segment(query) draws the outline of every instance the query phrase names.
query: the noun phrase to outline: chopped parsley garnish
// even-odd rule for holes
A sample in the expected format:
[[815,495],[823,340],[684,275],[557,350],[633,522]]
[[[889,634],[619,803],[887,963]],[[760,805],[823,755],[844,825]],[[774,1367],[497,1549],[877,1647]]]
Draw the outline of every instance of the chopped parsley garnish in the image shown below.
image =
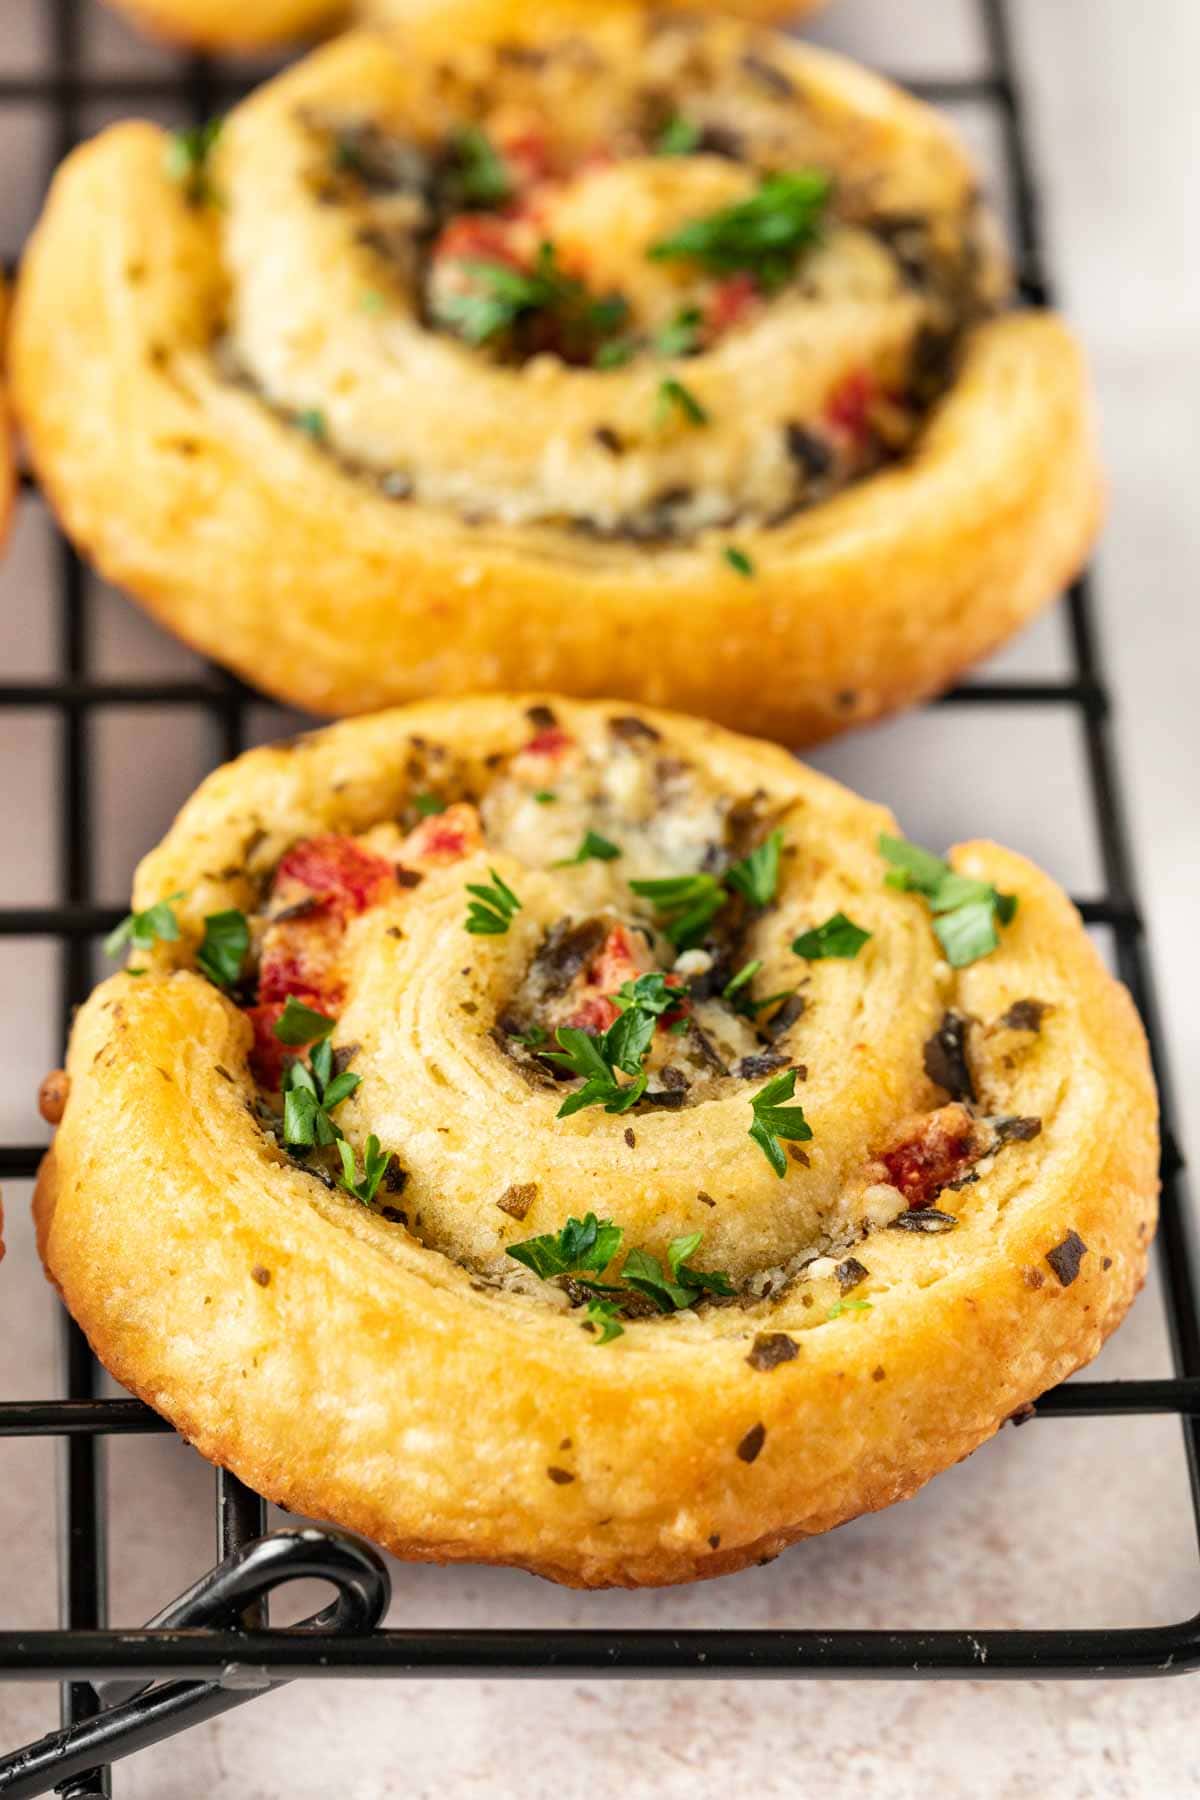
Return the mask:
[[478,884],[467,884],[467,892],[476,897],[469,902],[465,928],[472,935],[502,935],[507,932],[512,918],[521,908],[521,902],[493,868],[489,870],[494,885]]
[[757,907],[764,907],[775,897],[783,838],[779,830],[773,832],[752,853],[732,864],[720,879],[704,872],[649,880],[635,880],[630,883],[632,892],[655,903],[660,928],[677,949],[687,949],[701,942],[711,921],[727,901],[731,887]]
[[620,847],[589,829],[585,833],[579,848],[572,856],[560,860],[551,866],[558,868],[580,865],[592,860],[608,862],[619,858],[622,853]]
[[760,1012],[791,996],[795,989],[784,990],[758,1000],[754,999],[749,991],[750,985],[763,966],[760,958],[744,964],[735,974],[723,990],[721,997],[738,1014],[753,1021]]
[[[579,1028],[563,1026],[555,1032],[560,1051],[543,1053],[545,1060],[552,1061],[583,1080],[584,1085],[564,1100],[555,1117],[564,1118],[593,1105],[602,1105],[607,1113],[620,1115],[638,1102],[645,1091],[648,1079],[640,1064],[655,1030],[654,1016],[635,1007],[628,1009],[602,1034],[595,1036]],[[616,1076],[618,1070],[633,1077],[628,1084],[619,1083]]]
[[[626,982],[612,999],[620,1014],[603,1034],[593,1035],[577,1027],[562,1026],[556,1032],[559,1051],[543,1052],[544,1059],[555,1063],[583,1080],[584,1085],[565,1099],[556,1116],[561,1119],[593,1105],[602,1105],[609,1114],[626,1112],[642,1098],[648,1082],[642,1064],[661,1016],[679,1004],[684,996],[669,987],[662,972],[653,971]],[[618,1072],[631,1078],[627,1084],[617,1081]]]
[[686,356],[694,354],[701,347],[704,325],[703,316],[699,308],[692,306],[680,309],[670,323],[660,330],[654,340],[655,348],[660,355],[668,357]]
[[685,224],[676,232],[654,244],[648,254],[653,260],[684,260],[694,262],[711,274],[725,275],[745,270],[753,274],[764,289],[778,288],[792,273],[799,254],[819,240],[823,212],[831,194],[831,178],[817,170],[805,170],[767,176],[756,193],[746,200]]
[[630,1250],[621,1271],[621,1278],[626,1284],[653,1301],[662,1313],[683,1310],[693,1305],[705,1291],[725,1296],[733,1293],[732,1283],[724,1272],[697,1270],[686,1262],[702,1242],[703,1232],[698,1231],[672,1240],[667,1249],[668,1272],[664,1272],[657,1258],[638,1248]]
[[327,427],[324,413],[320,409],[313,408],[303,410],[297,413],[294,421],[298,428],[318,444],[323,444],[327,438]]
[[662,971],[650,971],[624,983],[615,995],[611,996],[612,1002],[622,1012],[635,1007],[658,1017],[678,1006],[684,996],[678,988],[672,989]]
[[[560,1233],[546,1234],[506,1247],[506,1254],[546,1281],[565,1275],[587,1291],[587,1323],[597,1331],[596,1342],[603,1345],[624,1333],[619,1321],[624,1303],[621,1288],[594,1279],[605,1272],[621,1249],[624,1229],[589,1212],[582,1220],[570,1217]],[[696,1269],[688,1261],[702,1242],[703,1233],[699,1231],[674,1239],[668,1246],[666,1272],[656,1257],[636,1247],[629,1251],[619,1275],[627,1287],[651,1300],[664,1314],[694,1306],[704,1293],[730,1295],[734,1291],[728,1276],[722,1271]]]
[[424,818],[441,814],[446,810],[446,802],[430,791],[424,791],[413,795],[412,804],[419,817]]
[[498,206],[510,197],[512,184],[507,165],[484,130],[475,125],[468,125],[456,133],[452,143],[457,184],[463,200],[470,206],[484,208]]
[[560,1233],[542,1235],[506,1247],[506,1254],[525,1266],[542,1279],[550,1279],[556,1276],[603,1272],[619,1250],[623,1235],[622,1228],[609,1221],[602,1221],[590,1210],[583,1219],[569,1218]]
[[789,1069],[772,1078],[751,1100],[753,1121],[748,1134],[760,1147],[774,1171],[781,1178],[786,1174],[787,1160],[780,1140],[810,1141],[813,1135],[800,1105],[789,1107],[781,1104],[793,1098],[797,1075],[796,1069]]
[[790,946],[795,954],[807,960],[838,959],[853,959],[872,934],[854,923],[840,910],[821,924],[798,936]]
[[648,880],[634,880],[629,884],[633,893],[654,902],[661,928],[669,940],[680,950],[695,946],[702,940],[709,925],[728,897],[720,882],[711,874],[698,873]]
[[940,858],[904,840],[881,833],[878,844],[881,855],[893,866],[885,878],[887,886],[921,894],[934,914],[933,928],[951,967],[964,968],[995,950],[999,943],[997,925],[1008,925],[1016,914],[1017,896],[1000,892],[990,884],[958,874]]
[[181,935],[172,903],[183,898],[182,890],[139,912],[130,912],[104,940],[104,953],[110,958],[117,958],[126,946],[136,950],[148,950],[156,942],[177,941]]
[[336,1026],[336,1020],[306,1005],[293,995],[287,995],[283,1012],[273,1027],[273,1034],[282,1043],[290,1047],[297,1047],[328,1038]]
[[368,1207],[373,1201],[389,1160],[388,1154],[383,1152],[378,1139],[373,1133],[367,1139],[364,1154],[363,1175],[358,1177],[356,1156],[352,1146],[342,1136],[337,1143],[342,1167],[340,1186]]
[[746,963],[740,968],[726,985],[722,992],[722,999],[731,1004],[737,994],[752,982],[763,966],[760,958]]
[[250,943],[249,923],[244,914],[235,908],[206,916],[204,923],[204,934],[196,956],[197,966],[218,987],[231,987],[239,978]]
[[635,340],[627,337],[616,337],[600,345],[594,353],[593,362],[595,367],[602,370],[616,368],[626,365],[636,353],[638,346]]
[[864,1312],[872,1309],[872,1302],[864,1299],[839,1299],[830,1306],[827,1313],[827,1319],[831,1321],[848,1312]]
[[553,790],[539,790],[534,793],[533,797],[536,803],[540,805],[546,805],[555,803],[559,797]]
[[746,552],[734,545],[726,545],[722,552],[724,559],[734,570],[745,578],[752,578],[756,572],[755,564]]
[[207,161],[223,129],[223,119],[216,118],[200,125],[172,132],[166,146],[164,164],[168,177],[182,187],[189,202],[197,205],[216,199],[207,175]]
[[330,1115],[333,1109],[360,1086],[361,1077],[347,1070],[334,1075],[332,1047],[326,1035],[312,1050],[308,1064],[297,1057],[285,1066],[281,1085],[284,1098],[283,1129],[284,1142],[292,1148],[328,1147],[342,1138],[342,1132]]
[[565,356],[586,361],[596,357],[605,340],[615,337],[628,318],[628,305],[620,295],[594,297],[580,281],[566,274],[557,264],[554,245],[543,243],[532,268],[520,268],[504,262],[464,258],[460,265],[473,281],[470,291],[445,293],[435,301],[436,318],[456,331],[468,342],[479,347],[511,332],[522,322],[537,315],[553,325],[554,346]]
[[702,128],[681,114],[675,114],[664,126],[658,137],[654,147],[656,154],[663,156],[684,156],[694,153],[702,141]]
[[702,426],[709,423],[710,415],[689,389],[677,379],[669,378],[662,381],[658,389],[657,417],[659,424],[664,423],[675,409],[686,422],[694,426]]
[[723,880],[756,907],[765,907],[774,899],[777,888],[783,837],[781,830],[775,830],[759,845],[744,858],[732,864],[725,872]]
[[386,308],[387,302],[386,294],[377,289],[365,289],[360,295],[358,301],[359,310],[368,314],[378,314]]
[[624,1328],[619,1322],[621,1303],[593,1295],[587,1302],[586,1323],[596,1332],[595,1343],[600,1347],[624,1334]]
[[548,1041],[548,1032],[540,1024],[532,1023],[526,1033],[509,1033],[511,1040],[530,1048],[536,1048]]

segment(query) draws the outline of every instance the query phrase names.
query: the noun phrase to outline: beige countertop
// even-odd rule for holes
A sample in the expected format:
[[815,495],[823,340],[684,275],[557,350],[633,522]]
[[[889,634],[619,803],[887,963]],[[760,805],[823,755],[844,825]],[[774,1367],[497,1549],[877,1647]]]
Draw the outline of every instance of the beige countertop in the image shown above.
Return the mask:
[[[136,1800],[374,1800],[520,1795],[526,1800],[622,1793],[666,1800],[720,1793],[943,1800],[1168,1800],[1200,1791],[1195,1682],[1057,1684],[424,1682],[293,1685],[122,1766],[115,1791]],[[1200,361],[1200,269],[1192,256],[1200,21],[1197,0],[1015,0],[1014,12],[1047,194],[1053,265],[1095,363],[1112,491],[1111,521],[1099,561],[1104,632],[1130,794],[1137,867],[1150,918],[1186,1143],[1200,1144],[1200,963],[1194,927],[1200,836],[1197,577],[1200,517],[1193,493]],[[1200,1608],[1200,1577],[1177,1425],[1168,1419],[1048,1421],[1009,1431],[907,1504],[794,1550],[770,1567],[682,1592],[578,1595],[506,1571],[394,1568],[393,1623],[572,1625],[1007,1626],[1170,1622]],[[1100,886],[1075,720],[1067,715],[942,709],[901,720],[820,753],[819,764],[894,806],[914,838],[939,843],[984,831],[1034,855],[1078,893]],[[117,1439],[110,1455],[113,1620],[138,1624],[211,1562],[211,1472],[175,1440]],[[197,716],[144,709],[103,718],[92,740],[97,878],[104,899],[123,900],[132,866],[212,760],[214,745]],[[819,38],[900,72],[967,74],[981,61],[971,0],[841,0],[818,25]],[[0,714],[0,813],[6,904],[54,898],[54,738],[49,720]],[[0,1446],[0,1625],[50,1625],[55,1617],[51,1446],[18,1441]],[[55,954],[45,942],[0,940],[0,1129],[9,1142],[42,1136],[32,1099],[40,1073],[55,1060]],[[0,1397],[32,1398],[54,1391],[54,1304],[35,1268],[23,1185],[4,1193],[11,1253],[0,1271]],[[0,667],[10,679],[51,669],[53,553],[42,508],[28,499],[0,583]],[[0,106],[0,240],[11,249],[33,215],[52,146],[33,107]],[[93,617],[97,666],[109,674],[186,673],[197,665],[129,606],[96,586]],[[1169,1372],[1160,1300],[1153,1284],[1098,1365],[1111,1376]],[[48,27],[44,0],[5,0],[0,74],[36,69]],[[84,0],[89,56],[110,73],[154,69],[162,58]],[[0,1748],[7,1749],[55,1722],[49,1690],[0,1685]],[[1007,671],[1052,674],[1063,667],[1062,621],[1049,617],[999,659]],[[961,122],[985,157],[994,152],[986,119],[967,108]],[[283,715],[264,705],[254,723],[259,737],[287,729]]]

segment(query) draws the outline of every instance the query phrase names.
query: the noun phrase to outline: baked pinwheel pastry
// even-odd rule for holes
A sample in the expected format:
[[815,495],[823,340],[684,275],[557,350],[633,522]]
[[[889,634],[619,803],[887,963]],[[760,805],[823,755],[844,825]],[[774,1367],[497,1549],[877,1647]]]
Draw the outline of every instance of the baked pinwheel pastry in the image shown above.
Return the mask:
[[[109,4],[136,24],[165,39],[208,49],[255,49],[293,41],[346,24],[351,16],[379,25],[406,25],[429,11],[460,20],[465,28],[477,17],[495,19],[512,6],[512,0],[109,0]],[[797,20],[816,10],[824,0],[726,0],[725,10],[732,15],[764,21]],[[660,10],[712,11],[711,0],[658,0]],[[610,4],[610,0],[587,0],[593,12]]]
[[138,872],[132,912],[110,948],[134,953],[76,1017],[64,1112],[36,1190],[45,1265],[105,1365],[203,1451],[285,1506],[358,1528],[405,1558],[507,1562],[578,1585],[667,1583],[729,1571],[912,1491],[1097,1352],[1141,1285],[1156,1206],[1155,1095],[1137,1017],[1056,885],[1019,856],[981,841],[940,859],[899,839],[890,816],[772,748],[692,720],[617,704],[503,698],[423,704],[253,752],[209,778]]
[[1097,478],[1081,357],[1063,324],[1043,313],[994,314],[1007,282],[966,156],[935,114],[854,65],[734,22],[574,5],[489,9],[497,30],[466,37],[435,13],[392,35],[354,34],[315,54],[234,110],[220,135],[171,141],[151,125],[116,126],[76,154],[60,173],[22,274],[13,366],[20,410],[40,473],[69,531],[102,569],[187,640],[274,694],[316,711],[354,712],[434,692],[545,687],[663,701],[799,743],[934,691],[1023,622],[1077,567],[1097,520]]

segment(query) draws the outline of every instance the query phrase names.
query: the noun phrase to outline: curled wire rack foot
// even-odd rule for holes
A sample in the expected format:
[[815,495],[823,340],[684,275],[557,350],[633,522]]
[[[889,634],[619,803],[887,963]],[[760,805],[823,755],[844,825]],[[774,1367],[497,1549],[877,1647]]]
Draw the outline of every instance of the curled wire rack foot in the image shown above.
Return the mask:
[[[381,1621],[390,1600],[390,1578],[379,1555],[359,1539],[332,1529],[300,1527],[280,1529],[233,1552],[149,1622],[147,1629],[236,1628],[247,1611],[282,1585],[304,1578],[327,1582],[337,1591],[330,1604],[289,1630],[311,1634],[314,1639],[370,1631]],[[97,1791],[79,1782],[99,1765],[118,1760],[243,1703],[281,1683],[253,1664],[231,1661],[213,1681],[108,1681],[96,1686],[101,1709],[93,1715],[0,1758],[0,1793],[7,1800],[25,1800],[57,1790],[68,1797]]]

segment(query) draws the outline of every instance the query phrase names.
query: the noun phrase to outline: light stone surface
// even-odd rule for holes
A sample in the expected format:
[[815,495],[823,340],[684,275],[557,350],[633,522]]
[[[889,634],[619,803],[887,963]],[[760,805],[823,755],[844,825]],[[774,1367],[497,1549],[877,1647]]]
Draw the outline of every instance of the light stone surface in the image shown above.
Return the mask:
[[[123,1766],[115,1790],[133,1800],[414,1800],[518,1794],[529,1800],[621,1793],[665,1800],[741,1790],[770,1800],[805,1793],[858,1800],[1171,1800],[1200,1791],[1194,1683],[852,1684],[435,1682],[294,1685]],[[1014,0],[1057,273],[1094,358],[1112,486],[1111,519],[1100,562],[1105,644],[1115,681],[1138,872],[1148,904],[1187,1143],[1200,1143],[1200,1037],[1194,919],[1200,818],[1196,700],[1200,615],[1194,605],[1200,526],[1194,495],[1200,304],[1193,229],[1200,5],[1183,0]],[[1001,1437],[908,1504],[795,1550],[771,1567],[682,1592],[581,1596],[509,1572],[394,1568],[396,1624],[1004,1626],[1170,1622],[1198,1609],[1200,1580],[1177,1427],[1171,1419],[1032,1424]],[[954,709],[909,717],[821,752],[820,765],[893,804],[912,835],[936,844],[983,830],[1034,855],[1078,892],[1100,885],[1074,720]],[[113,1619],[136,1624],[210,1562],[212,1472],[172,1439],[133,1440],[111,1446]],[[92,740],[97,875],[103,897],[123,898],[135,858],[155,840],[215,752],[205,726],[188,715],[145,710],[105,719]],[[819,38],[900,73],[968,73],[982,58],[970,0],[840,0],[817,27]],[[6,903],[54,898],[54,731],[32,715],[0,715],[0,822]],[[0,1444],[0,1626],[51,1624],[54,1616],[52,1449],[46,1443]],[[33,1099],[39,1075],[55,1060],[56,959],[45,943],[0,940],[0,1131],[8,1142],[41,1137]],[[54,1391],[54,1303],[35,1269],[24,1187],[5,1192],[10,1254],[0,1271],[0,1396],[29,1398]],[[0,583],[0,670],[9,678],[46,675],[53,657],[53,553],[41,508],[28,499]],[[35,211],[51,143],[32,109],[0,106],[0,242],[11,253]],[[94,665],[107,674],[189,673],[196,661],[97,584]],[[1111,1376],[1168,1372],[1159,1295],[1152,1286],[1098,1365]],[[42,0],[5,0],[0,74],[43,67],[52,8]],[[154,70],[164,59],[84,0],[88,54],[107,73]],[[53,1723],[49,1690],[0,1686],[0,1744],[5,1750]],[[1061,620],[1048,618],[998,660],[1004,670],[1052,675],[1064,666]],[[982,154],[995,149],[986,120],[968,111],[962,122]],[[265,704],[254,716],[256,737],[287,730],[287,718]],[[87,114],[93,127],[120,110],[107,104]]]

